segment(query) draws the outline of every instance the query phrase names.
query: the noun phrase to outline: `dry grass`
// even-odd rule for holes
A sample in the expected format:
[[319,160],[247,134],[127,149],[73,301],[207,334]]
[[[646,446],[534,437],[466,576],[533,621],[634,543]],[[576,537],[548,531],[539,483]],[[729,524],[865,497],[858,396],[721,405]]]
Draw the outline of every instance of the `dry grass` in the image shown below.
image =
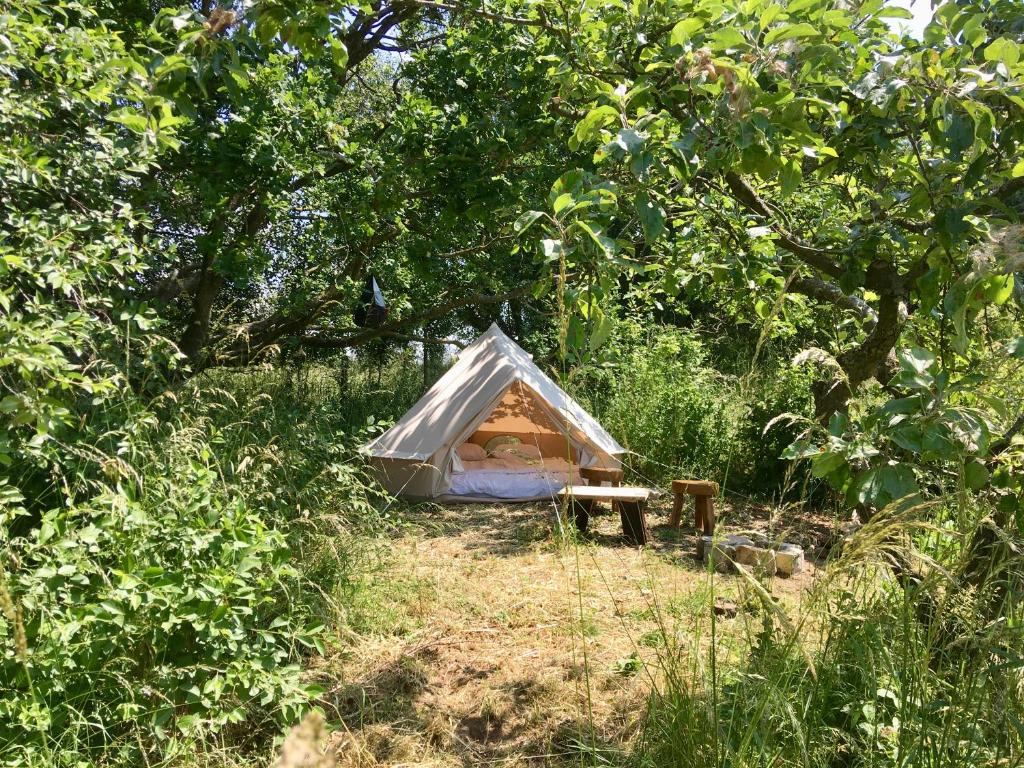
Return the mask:
[[[737,619],[718,623],[719,651],[742,648],[741,639],[764,626],[739,577],[708,574],[693,557],[693,531],[669,531],[664,502],[650,514],[656,544],[645,548],[630,547],[621,539],[617,514],[594,517],[591,536],[583,542],[559,542],[552,505],[500,505],[424,506],[409,511],[410,523],[393,542],[394,563],[386,578],[370,590],[380,601],[366,607],[378,617],[375,631],[348,638],[313,671],[330,689],[321,702],[330,718],[344,723],[330,745],[340,766],[568,765],[621,763],[644,715],[651,686],[658,684],[660,662],[668,654],[692,654],[708,645],[711,594],[730,596],[744,608]],[[794,579],[772,581],[768,586],[783,604],[796,604],[813,579],[813,570]],[[766,514],[725,510],[746,529]]]

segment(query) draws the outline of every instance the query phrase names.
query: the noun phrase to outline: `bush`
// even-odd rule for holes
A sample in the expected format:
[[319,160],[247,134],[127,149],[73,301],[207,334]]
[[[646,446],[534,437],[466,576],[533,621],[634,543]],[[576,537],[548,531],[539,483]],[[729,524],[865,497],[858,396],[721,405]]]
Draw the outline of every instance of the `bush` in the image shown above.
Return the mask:
[[569,382],[572,390],[630,453],[625,462],[641,482],[663,484],[674,478],[690,476],[716,480],[732,491],[764,493],[778,492],[785,475],[785,464],[779,457],[793,438],[793,430],[785,426],[774,427],[766,436],[763,429],[776,416],[785,412],[809,413],[811,407],[810,384],[806,374],[783,363],[772,363],[745,377],[722,374],[707,357],[706,347],[695,332],[662,327],[646,328],[637,324],[620,322],[614,347],[615,363],[611,366],[587,369]]
[[359,534],[376,523],[376,499],[359,466],[351,464],[351,442],[328,403],[284,396],[281,387],[264,379],[261,394],[244,375],[217,377],[237,390],[189,385],[179,395],[186,409],[167,402],[158,406],[161,427],[152,417],[138,417],[122,454],[103,459],[104,480],[92,483],[93,494],[31,517],[14,490],[4,496],[2,529],[22,531],[5,542],[12,568],[4,589],[3,632],[17,641],[5,647],[0,670],[0,760],[12,764],[36,760],[71,765],[83,760],[137,764],[227,729],[240,741],[295,719],[313,691],[303,685],[298,662],[325,642],[324,623],[344,622],[352,595],[345,590],[373,566],[373,548]]
[[[931,527],[934,509],[904,509],[882,513],[857,533],[793,616],[755,582],[749,581],[750,604],[758,606],[759,615],[750,615],[745,655],[730,657],[716,641],[715,626],[708,622],[715,585],[681,626],[694,640],[678,653],[666,653],[660,660],[665,687],[654,695],[637,758],[640,765],[747,766],[915,766],[944,768],[1018,764],[1024,756],[1024,680],[1020,625],[1024,616],[1019,598],[999,589],[1000,575],[968,589],[960,589],[969,562],[964,537]],[[923,579],[893,580],[890,570],[893,562],[931,562],[935,565]],[[974,525],[993,511],[981,509],[967,515]],[[963,518],[965,510],[948,510],[947,519]],[[936,562],[925,552],[943,553]]]

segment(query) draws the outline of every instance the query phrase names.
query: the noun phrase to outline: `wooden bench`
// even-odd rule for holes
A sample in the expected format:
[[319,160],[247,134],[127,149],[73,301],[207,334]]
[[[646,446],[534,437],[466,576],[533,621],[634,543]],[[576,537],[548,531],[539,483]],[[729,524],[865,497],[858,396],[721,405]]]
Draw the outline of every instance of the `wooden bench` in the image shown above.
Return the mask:
[[613,487],[582,485],[570,485],[562,488],[557,495],[570,503],[577,528],[582,532],[587,531],[592,505],[598,501],[611,501],[619,511],[623,532],[628,541],[638,544],[645,544],[651,539],[645,516],[647,501],[652,493],[651,489],[636,487]]
[[578,470],[582,478],[589,485],[594,485],[599,486],[606,482],[612,487],[616,487],[620,486],[624,475],[623,470],[614,468],[596,467],[582,467]]
[[715,523],[715,515],[714,500],[719,492],[719,485],[713,481],[693,480],[673,480],[672,485],[672,490],[674,497],[674,506],[669,522],[670,527],[679,527],[681,520],[681,512],[687,495],[694,496],[694,526],[708,536],[713,534]]

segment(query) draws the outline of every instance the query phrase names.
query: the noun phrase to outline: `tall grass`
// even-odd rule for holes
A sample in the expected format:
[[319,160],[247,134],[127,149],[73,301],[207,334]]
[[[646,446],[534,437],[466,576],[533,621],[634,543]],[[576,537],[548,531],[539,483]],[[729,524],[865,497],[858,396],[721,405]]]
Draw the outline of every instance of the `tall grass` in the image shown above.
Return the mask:
[[402,397],[365,384],[370,378],[360,373],[346,392],[323,369],[297,374],[279,371],[211,372],[148,403],[119,407],[108,435],[60,466],[58,503],[6,494],[2,500],[4,572],[0,633],[21,640],[5,645],[0,662],[0,764],[155,764],[228,743],[236,750],[260,749],[319,694],[303,677],[303,660],[335,643],[360,609],[367,574],[380,568],[379,547],[371,535],[388,525],[387,502],[365,476],[353,448],[376,428],[364,415],[403,407]]
[[[1019,591],[1020,563],[1004,562],[981,584],[966,588],[965,572],[973,566],[963,537],[947,526],[924,522],[923,509],[885,511],[857,532],[799,606],[784,606],[760,582],[749,576],[741,617],[746,639],[739,650],[722,645],[719,619],[709,610],[717,591],[717,576],[709,574],[708,588],[692,614],[665,629],[672,639],[656,664],[661,686],[654,694],[637,754],[640,766],[750,766],[925,766],[932,768],[1021,765],[1024,755],[1024,614],[1018,590],[996,589],[1011,573]],[[896,579],[892,573],[909,563],[915,564],[916,578]],[[954,517],[930,506],[927,519]]]

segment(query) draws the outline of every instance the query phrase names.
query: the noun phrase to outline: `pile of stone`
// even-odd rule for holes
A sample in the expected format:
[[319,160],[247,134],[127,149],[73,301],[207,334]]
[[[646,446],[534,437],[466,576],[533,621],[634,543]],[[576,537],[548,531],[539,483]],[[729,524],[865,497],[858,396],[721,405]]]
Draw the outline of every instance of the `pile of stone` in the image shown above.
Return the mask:
[[698,541],[698,555],[706,565],[710,563],[720,573],[734,572],[736,564],[745,566],[759,575],[788,577],[803,570],[805,563],[803,547],[790,543],[772,544],[762,537],[755,535],[730,534],[717,537],[703,535]]

